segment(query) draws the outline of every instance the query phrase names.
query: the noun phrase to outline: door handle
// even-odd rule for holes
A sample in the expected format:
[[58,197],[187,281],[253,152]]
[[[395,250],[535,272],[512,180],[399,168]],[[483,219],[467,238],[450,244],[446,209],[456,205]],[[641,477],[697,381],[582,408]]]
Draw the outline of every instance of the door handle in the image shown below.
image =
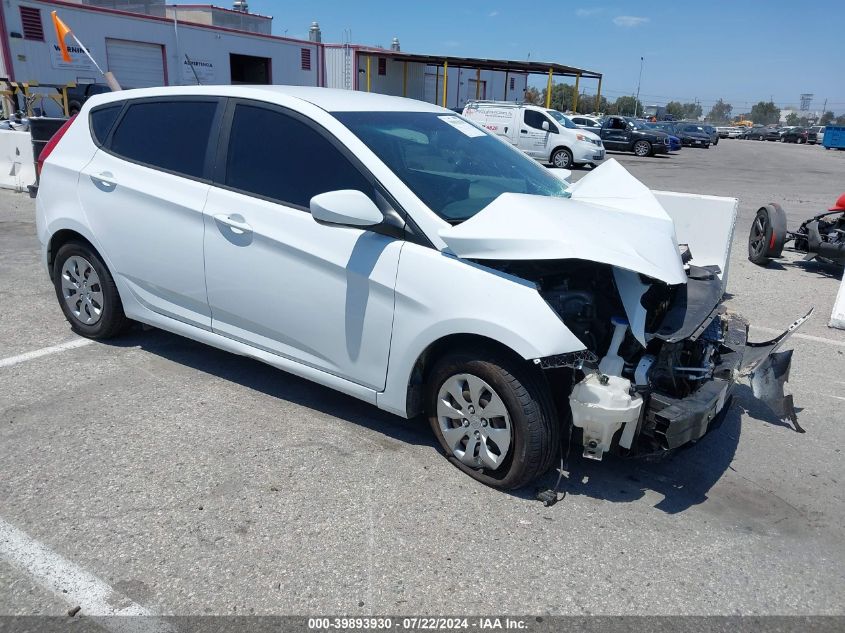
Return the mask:
[[527,134],[529,132],[525,129],[521,129],[521,133],[523,134]]
[[93,184],[102,190],[107,191],[113,190],[116,186],[116,181],[113,174],[107,170],[98,174],[90,176]]
[[230,228],[234,232],[238,234],[252,233],[252,227],[242,219],[239,220],[234,218],[233,215],[219,214],[213,216],[216,221]]

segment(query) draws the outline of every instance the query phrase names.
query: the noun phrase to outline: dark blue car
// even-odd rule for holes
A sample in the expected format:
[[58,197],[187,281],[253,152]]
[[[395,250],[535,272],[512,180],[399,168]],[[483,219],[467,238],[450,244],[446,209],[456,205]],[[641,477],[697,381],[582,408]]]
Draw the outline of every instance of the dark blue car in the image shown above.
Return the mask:
[[673,152],[681,150],[683,145],[680,138],[672,134],[672,129],[671,124],[649,123],[644,124],[649,128],[662,131],[668,134],[670,143],[669,151]]

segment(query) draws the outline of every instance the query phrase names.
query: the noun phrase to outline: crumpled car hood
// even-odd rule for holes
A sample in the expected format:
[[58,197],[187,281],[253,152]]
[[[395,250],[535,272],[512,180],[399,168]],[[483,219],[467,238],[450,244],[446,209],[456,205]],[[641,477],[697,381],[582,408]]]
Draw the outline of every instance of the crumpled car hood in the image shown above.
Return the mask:
[[671,285],[687,282],[680,255],[673,222],[647,187],[633,177],[615,159],[611,159],[569,188],[570,198],[505,193],[464,223],[440,230],[439,235],[453,253],[462,258],[481,260],[524,260],[577,259],[603,263],[646,275]]

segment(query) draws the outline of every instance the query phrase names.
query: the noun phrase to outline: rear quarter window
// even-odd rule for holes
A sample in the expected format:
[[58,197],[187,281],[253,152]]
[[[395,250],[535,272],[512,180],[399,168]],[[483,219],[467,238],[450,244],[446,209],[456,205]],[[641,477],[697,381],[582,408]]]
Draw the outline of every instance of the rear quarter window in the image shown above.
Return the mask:
[[90,127],[92,136],[94,141],[98,146],[102,146],[105,142],[112,127],[123,107],[123,103],[102,107],[93,110],[90,114]]
[[121,157],[143,165],[195,178],[202,178],[214,119],[218,106],[217,100],[178,100],[131,103],[112,135],[109,151]]

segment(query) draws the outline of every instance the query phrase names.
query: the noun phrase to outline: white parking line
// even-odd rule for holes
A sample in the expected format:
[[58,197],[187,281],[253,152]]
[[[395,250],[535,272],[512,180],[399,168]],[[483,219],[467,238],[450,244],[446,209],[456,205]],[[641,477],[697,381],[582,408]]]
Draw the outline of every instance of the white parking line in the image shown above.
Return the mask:
[[[845,347],[845,342],[833,339],[805,334],[800,332],[796,332],[790,337],[816,342],[822,343],[839,347]],[[785,330],[752,325],[751,329],[771,334],[780,334]]]
[[[33,539],[19,529],[0,518],[0,557],[16,568],[29,574],[43,587],[52,592],[72,606],[80,606],[82,616],[155,616],[153,612],[119,593],[102,580]],[[109,618],[98,623],[107,628],[122,633],[139,630],[169,630],[166,624],[145,618]]]
[[8,367],[44,356],[62,352],[68,350],[78,348],[93,343],[91,339],[77,338],[58,345],[43,348],[15,356],[9,357],[4,359],[0,359],[0,368]]

